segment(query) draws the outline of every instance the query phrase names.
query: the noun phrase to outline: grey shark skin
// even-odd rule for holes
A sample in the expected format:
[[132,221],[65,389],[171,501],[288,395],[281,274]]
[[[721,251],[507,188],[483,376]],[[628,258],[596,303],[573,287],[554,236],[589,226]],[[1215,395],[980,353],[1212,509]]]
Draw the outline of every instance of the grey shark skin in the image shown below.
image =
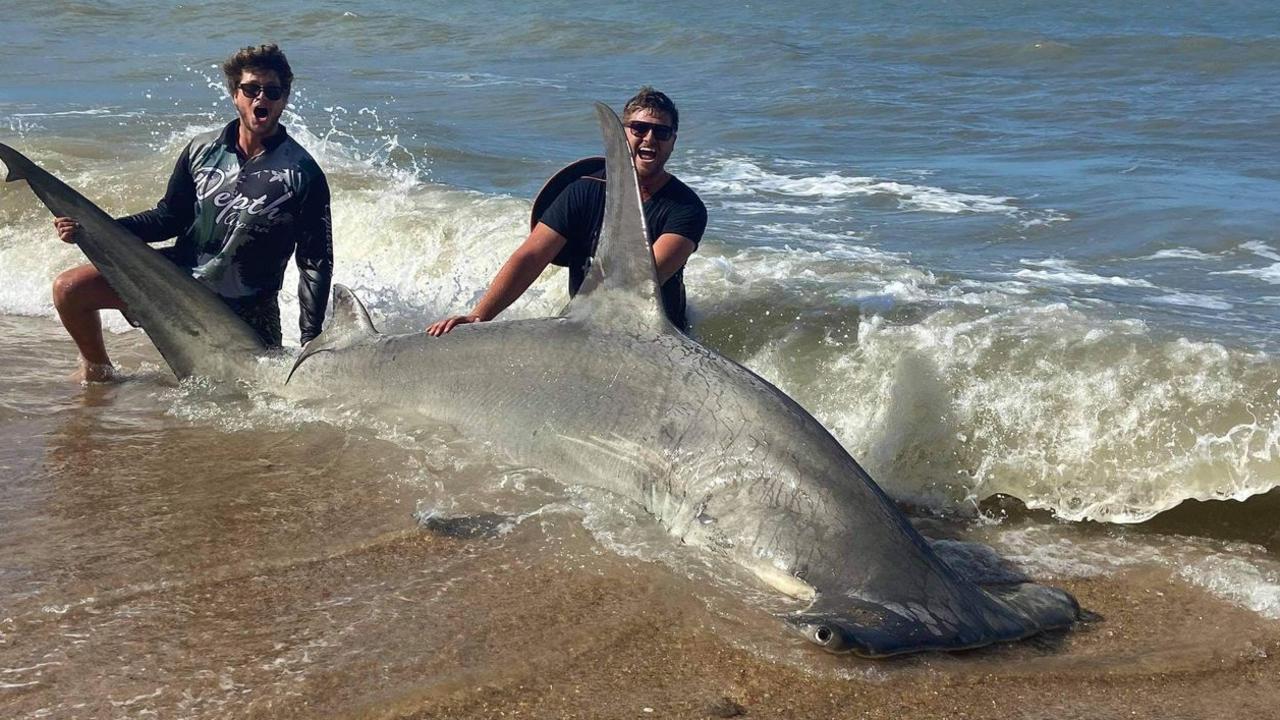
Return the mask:
[[217,378],[242,378],[255,373],[254,360],[269,353],[257,334],[207,288],[132,234],[96,205],[9,146],[0,143],[0,159],[8,169],[6,181],[26,180],[35,194],[55,216],[74,217],[82,227],[77,244],[126,303],[130,316],[141,325],[179,379],[195,374]]
[[640,195],[626,140],[616,115],[604,105],[596,105],[607,155],[606,212],[596,259],[581,290],[561,317],[466,324],[441,337],[378,334],[359,300],[347,289],[336,285],[331,325],[303,349],[288,380],[289,395],[358,397],[378,405],[406,408],[491,441],[508,455],[563,480],[600,487],[642,505],[671,535],[737,562],[777,590],[811,601],[807,609],[784,618],[808,639],[827,650],[877,657],[927,650],[954,650],[1013,640],[1074,623],[1079,611],[1073,597],[1059,590],[1024,581],[980,588],[948,567],[848,453],[809,413],[765,380],[677,331],[661,312],[652,257],[647,244]]

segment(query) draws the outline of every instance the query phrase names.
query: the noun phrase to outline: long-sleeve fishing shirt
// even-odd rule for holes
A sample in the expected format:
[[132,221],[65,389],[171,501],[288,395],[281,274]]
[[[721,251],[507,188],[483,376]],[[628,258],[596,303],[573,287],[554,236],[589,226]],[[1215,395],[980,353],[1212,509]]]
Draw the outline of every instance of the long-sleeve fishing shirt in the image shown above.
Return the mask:
[[238,149],[239,120],[233,121],[223,129],[198,136],[191,141],[176,162],[164,196],[154,209],[119,219],[124,226],[148,243],[178,238],[166,255],[216,292],[270,344],[279,345],[281,336],[277,298],[291,253],[300,272],[298,289],[300,340],[305,343],[320,333],[331,284],[333,260],[329,188],[324,173],[311,156],[288,135],[283,125],[265,144],[265,151],[248,159]]

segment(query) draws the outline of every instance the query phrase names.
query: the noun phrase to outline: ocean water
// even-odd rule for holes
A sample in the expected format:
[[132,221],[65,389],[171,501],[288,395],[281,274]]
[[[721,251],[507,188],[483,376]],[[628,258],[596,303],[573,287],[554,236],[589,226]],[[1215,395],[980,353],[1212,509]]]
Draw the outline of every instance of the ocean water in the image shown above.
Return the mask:
[[[879,4],[715,2],[657,8],[580,2],[262,3],[243,19],[218,6],[153,2],[8,2],[0,58],[0,137],[119,215],[151,207],[186,139],[232,116],[216,64],[239,45],[274,40],[287,51],[297,78],[286,125],[326,168],[334,194],[335,279],[355,289],[386,330],[409,331],[470,307],[525,232],[532,193],[562,164],[600,151],[591,101],[620,105],[646,82],[672,95],[682,113],[671,169],[707,201],[710,226],[686,273],[696,337],[768,378],[813,412],[888,491],[920,518],[943,518],[952,532],[990,543],[1040,576],[1078,579],[1152,566],[1262,618],[1280,619],[1280,532],[1274,519],[1280,475],[1280,171],[1273,162],[1280,139],[1280,14],[1263,1],[1157,4],[973,2]],[[53,318],[48,281],[80,258],[55,240],[46,211],[17,183],[0,189],[0,357],[5,358],[0,533],[12,551],[0,576],[0,666],[24,671],[0,675],[0,703],[12,701],[19,717],[94,715],[93,695],[122,676],[72,673],[118,654],[146,664],[93,608],[97,602],[166,636],[208,584],[240,582],[230,594],[265,617],[278,658],[237,646],[263,668],[249,680],[173,651],[191,666],[116,701],[196,716],[269,712],[244,687],[288,705],[288,673],[338,672],[362,646],[353,627],[369,622],[388,643],[405,617],[379,588],[402,568],[389,559],[356,577],[368,614],[343,617],[341,629],[303,628],[328,649],[307,654],[246,577],[335,582],[333,562],[390,537],[390,559],[419,539],[412,515],[460,508],[529,516],[497,552],[433,547],[423,552],[446,563],[413,581],[437,594],[427,608],[475,621],[479,590],[445,602],[457,578],[494,578],[498,567],[546,560],[607,576],[634,559],[672,570],[670,584],[714,574],[607,500],[492,455],[480,439],[333,408],[298,408],[265,396],[174,384],[143,336],[112,316],[110,344],[132,381],[108,390],[65,383],[75,357]],[[725,607],[756,592],[732,579],[697,597],[755,653],[801,663],[806,652],[779,640],[768,617],[743,620]],[[543,278],[508,316],[551,315],[565,303],[564,277]],[[420,621],[421,643],[441,642],[483,678],[502,658],[474,653]],[[93,649],[41,661],[57,643],[56,616]],[[358,705],[333,682],[302,690],[348,710]],[[286,330],[296,314],[292,272],[282,296]],[[386,684],[402,688],[412,664],[407,658]],[[428,677],[457,680],[443,665]],[[171,453],[193,441],[203,452]]]

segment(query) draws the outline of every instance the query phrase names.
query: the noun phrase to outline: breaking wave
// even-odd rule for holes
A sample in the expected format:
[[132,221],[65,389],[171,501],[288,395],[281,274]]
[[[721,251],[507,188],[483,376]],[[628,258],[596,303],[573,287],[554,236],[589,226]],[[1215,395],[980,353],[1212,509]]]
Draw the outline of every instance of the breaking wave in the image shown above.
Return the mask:
[[[1170,335],[1134,319],[1056,302],[1039,289],[1050,285],[1125,285],[1154,289],[1148,281],[1087,271],[1064,259],[1023,260],[1023,269],[989,280],[953,276],[918,264],[909,253],[886,251],[854,232],[773,211],[748,240],[709,233],[688,269],[696,332],[710,345],[756,369],[813,411],[891,494],[949,512],[971,512],[979,500],[1001,492],[1067,519],[1137,523],[1188,499],[1245,498],[1280,485],[1280,369],[1270,355]],[[416,331],[440,316],[468,309],[527,230],[528,199],[455,187],[433,180],[431,157],[405,149],[401,131],[381,108],[318,107],[303,96],[286,124],[327,170],[334,192],[336,280],[354,288],[386,331]],[[777,173],[752,160],[736,158],[709,164],[702,176],[688,179],[714,201],[738,204],[733,213],[750,214],[753,206],[790,205],[813,209],[812,200],[881,196],[911,211],[943,213],[1027,213],[1015,198],[961,193],[921,184],[827,172],[813,173],[801,163],[780,163]],[[99,201],[110,213],[128,213],[154,204],[171,161],[191,134],[221,124],[212,113],[166,120],[154,142],[123,157],[38,131],[21,138],[24,149]],[[0,193],[0,313],[50,316],[49,281],[57,272],[80,261],[76,250],[56,243],[46,215],[23,191]],[[544,277],[509,311],[511,318],[554,314],[567,300],[563,276]],[[1215,308],[1226,304],[1211,297],[1165,292],[1152,302]],[[296,317],[295,276],[291,268],[281,295],[283,318]],[[81,121],[115,123],[112,113],[80,115]],[[127,332],[127,324],[112,314],[108,327]],[[1269,246],[1244,248],[1265,260]],[[1196,257],[1176,248],[1161,257]]]

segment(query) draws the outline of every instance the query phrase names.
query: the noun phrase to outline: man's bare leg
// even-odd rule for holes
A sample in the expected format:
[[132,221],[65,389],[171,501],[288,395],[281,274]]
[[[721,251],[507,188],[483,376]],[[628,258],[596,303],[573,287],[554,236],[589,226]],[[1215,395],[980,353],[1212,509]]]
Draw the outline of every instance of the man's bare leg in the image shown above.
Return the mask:
[[61,273],[53,282],[53,300],[62,322],[79,349],[81,365],[77,378],[89,382],[103,382],[113,380],[116,374],[106,350],[99,313],[101,309],[125,310],[125,304],[93,265],[82,265]]

